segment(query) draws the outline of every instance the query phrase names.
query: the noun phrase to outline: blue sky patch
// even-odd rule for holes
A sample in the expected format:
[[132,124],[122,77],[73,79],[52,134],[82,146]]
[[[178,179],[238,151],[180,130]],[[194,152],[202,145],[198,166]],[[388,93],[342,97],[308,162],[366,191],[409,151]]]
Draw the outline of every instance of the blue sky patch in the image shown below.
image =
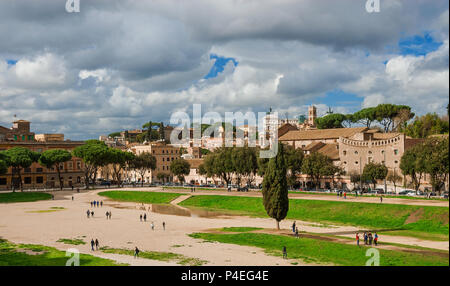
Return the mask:
[[429,33],[427,31],[422,35],[417,35],[405,38],[399,40],[398,45],[400,50],[400,54],[405,55],[423,56],[429,53],[437,50],[443,43],[435,41]]
[[236,65],[237,67],[238,63],[234,58],[228,58],[220,56],[214,54],[210,54],[210,59],[215,59],[214,65],[211,68],[209,72],[204,78],[205,79],[212,78],[216,77],[219,73],[223,72],[224,68],[229,61],[232,61],[235,67]]
[[19,61],[17,60],[7,59],[6,61],[8,65],[14,65]]
[[319,103],[321,103],[325,104],[333,109],[333,107],[339,106],[348,108],[349,110],[353,112],[359,110],[363,101],[363,97],[359,97],[355,94],[345,92],[339,89],[335,89],[326,93],[324,97],[322,97]]

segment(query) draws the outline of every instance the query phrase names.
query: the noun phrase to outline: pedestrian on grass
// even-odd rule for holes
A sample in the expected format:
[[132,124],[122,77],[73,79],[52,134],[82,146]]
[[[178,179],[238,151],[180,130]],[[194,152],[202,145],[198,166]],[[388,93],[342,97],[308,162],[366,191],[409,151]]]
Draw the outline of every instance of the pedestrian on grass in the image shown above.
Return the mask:
[[346,192],[344,192],[344,199],[346,199]]
[[287,259],[287,251],[286,246],[283,246],[283,259]]
[[363,235],[364,239],[364,244],[367,245],[368,237],[366,232],[365,231]]
[[373,239],[372,233],[370,232],[369,231],[368,237],[369,241],[369,245],[372,245]]
[[383,201],[383,196],[381,194],[380,199],[380,203],[384,202]]
[[99,244],[99,242],[97,238],[95,241],[96,250],[98,250]]
[[356,236],[356,241],[358,248],[359,246],[359,241],[360,237],[359,239],[359,234],[357,231]]
[[165,224],[166,226],[165,222],[162,223],[163,229],[164,231],[165,229]]
[[299,238],[299,234],[298,227],[296,227],[295,232],[296,239],[297,238]]
[[292,232],[295,233],[296,225],[296,221],[294,221],[292,225]]
[[91,250],[94,251],[94,247],[95,243],[93,239],[91,239]]
[[378,235],[375,231],[374,238],[374,243],[376,247],[378,243]]
[[135,247],[134,258],[137,258],[139,254],[140,251],[139,250],[137,247]]

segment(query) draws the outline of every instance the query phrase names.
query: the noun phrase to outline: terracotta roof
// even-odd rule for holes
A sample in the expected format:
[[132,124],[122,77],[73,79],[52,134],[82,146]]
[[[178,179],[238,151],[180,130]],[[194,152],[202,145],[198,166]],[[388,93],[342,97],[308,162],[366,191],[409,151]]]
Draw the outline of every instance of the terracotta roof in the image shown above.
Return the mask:
[[317,142],[313,142],[302,149],[305,151],[309,151],[312,152],[317,151],[326,145],[326,144],[320,141],[315,141]]
[[291,124],[287,123],[286,123],[284,124],[278,128],[278,137],[280,137],[289,132],[290,131],[294,131],[299,129],[295,126]]
[[324,146],[317,151],[327,156],[333,160],[339,160],[339,153],[338,144],[324,144]]
[[203,163],[203,159],[196,158],[194,159],[186,159],[186,161],[190,164],[190,168],[192,169],[196,169],[200,167],[199,166]]
[[366,131],[369,128],[365,127],[358,127],[356,128],[344,128],[328,129],[324,129],[306,130],[290,131],[285,134],[279,138],[279,141],[285,141],[306,140],[310,140],[333,139],[337,139],[340,137],[349,137],[354,135],[354,134]]
[[374,133],[373,135],[373,139],[378,140],[388,139],[396,137],[402,134],[403,133]]
[[405,147],[404,145],[405,151],[417,144],[423,143],[425,140],[426,139],[418,138],[406,138],[405,141]]

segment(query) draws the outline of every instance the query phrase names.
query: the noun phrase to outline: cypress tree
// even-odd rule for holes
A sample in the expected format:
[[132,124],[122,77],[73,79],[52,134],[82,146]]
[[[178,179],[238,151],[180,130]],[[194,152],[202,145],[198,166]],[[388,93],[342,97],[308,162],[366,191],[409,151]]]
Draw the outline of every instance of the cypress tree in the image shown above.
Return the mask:
[[279,229],[279,222],[285,218],[289,209],[288,190],[286,172],[286,165],[283,144],[279,143],[277,156],[270,159],[269,163],[264,176],[262,193],[263,195],[263,204],[268,215],[276,220],[277,224],[277,229]]

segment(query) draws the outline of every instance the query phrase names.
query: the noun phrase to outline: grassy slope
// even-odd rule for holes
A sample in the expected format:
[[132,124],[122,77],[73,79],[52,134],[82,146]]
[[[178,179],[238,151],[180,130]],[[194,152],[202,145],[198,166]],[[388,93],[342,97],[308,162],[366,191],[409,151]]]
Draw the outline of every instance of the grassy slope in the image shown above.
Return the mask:
[[[322,264],[326,263],[338,265],[353,266],[364,266],[369,257],[364,256],[368,248],[363,246],[350,245],[342,244],[320,240],[304,238],[296,239],[298,238],[275,235],[252,233],[224,234],[195,233],[189,236],[196,238],[224,243],[229,243],[248,246],[256,246],[264,249],[266,253],[277,256],[282,256],[281,250],[284,245],[287,248],[288,258],[293,259],[300,259],[306,262]],[[427,266],[436,265],[449,266],[448,257],[433,255],[428,255],[411,252],[405,252],[379,249],[380,253],[380,265],[385,266]]]
[[143,203],[166,204],[173,200],[182,194],[170,193],[151,192],[139,191],[106,191],[104,192],[100,192],[99,195],[107,197],[117,201],[123,201]]
[[46,193],[30,192],[14,192],[10,193],[0,193],[0,203],[7,203],[28,202],[32,202],[42,200],[47,200],[51,199],[51,195]]
[[[336,202],[332,201],[312,200],[291,199],[289,207],[288,219],[299,219],[309,221],[327,222],[362,226],[374,228],[391,229],[402,228],[417,231],[444,234],[448,236],[449,230],[448,222],[449,214],[449,209],[445,207],[435,207],[385,204]],[[184,201],[180,205],[188,207],[204,208],[214,210],[226,210],[258,217],[267,217],[261,198],[222,196],[194,196]],[[405,224],[406,219],[414,212],[419,213],[419,218],[416,222]]]
[[[0,238],[0,266],[64,266],[70,257],[66,257],[66,251],[60,251],[54,248],[40,245],[14,244]],[[123,265],[108,259],[105,259],[85,254],[80,254],[80,266],[112,266]],[[41,254],[33,255],[16,251],[19,249],[25,249],[37,252],[45,252]]]

